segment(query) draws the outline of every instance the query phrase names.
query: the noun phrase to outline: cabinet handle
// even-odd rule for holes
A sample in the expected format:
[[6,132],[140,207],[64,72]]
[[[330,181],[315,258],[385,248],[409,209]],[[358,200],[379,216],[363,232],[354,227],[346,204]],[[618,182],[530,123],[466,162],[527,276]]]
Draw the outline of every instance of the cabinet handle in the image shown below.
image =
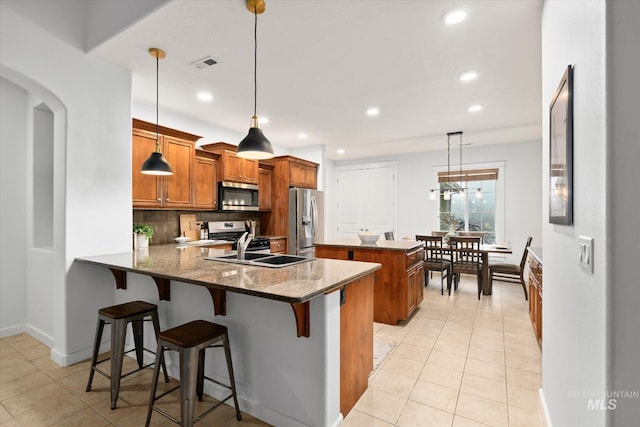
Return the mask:
[[157,198],[157,201],[160,202],[161,202],[161,198]]

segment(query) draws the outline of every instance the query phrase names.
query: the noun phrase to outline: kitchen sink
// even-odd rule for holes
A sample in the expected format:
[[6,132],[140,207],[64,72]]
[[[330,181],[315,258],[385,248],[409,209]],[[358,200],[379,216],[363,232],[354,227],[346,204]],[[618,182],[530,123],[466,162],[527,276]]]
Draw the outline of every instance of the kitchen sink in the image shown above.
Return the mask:
[[276,255],[260,253],[245,253],[245,260],[238,260],[235,254],[230,255],[205,257],[205,259],[209,260],[233,263],[240,264],[276,268],[286,267],[306,262],[315,260],[315,258],[309,258],[300,256],[288,255]]
[[[248,252],[246,253],[245,254],[245,261],[249,261],[267,257],[274,256],[273,255],[266,253],[254,253]],[[237,255],[235,254],[229,254],[231,255],[226,255],[218,257],[212,257],[212,259],[221,260],[226,260],[243,261],[237,259]]]
[[277,256],[273,256],[260,259],[256,262],[263,264],[267,264],[271,266],[285,266],[295,264],[302,262],[308,261],[311,259],[306,257],[283,255],[279,255]]

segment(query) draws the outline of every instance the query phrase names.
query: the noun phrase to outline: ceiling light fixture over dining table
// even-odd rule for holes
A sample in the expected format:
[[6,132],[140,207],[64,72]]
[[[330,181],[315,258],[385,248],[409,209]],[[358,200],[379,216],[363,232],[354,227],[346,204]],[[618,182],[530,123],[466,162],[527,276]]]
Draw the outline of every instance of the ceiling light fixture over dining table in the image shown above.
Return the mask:
[[[458,180],[454,180],[452,186],[451,179],[452,175],[450,157],[451,153],[450,146],[450,140],[452,136],[459,136],[460,162],[460,166],[459,173],[456,177],[460,180],[464,178],[462,167],[462,136],[463,132],[461,131],[447,133],[447,164],[446,187],[442,193],[444,200],[450,200],[452,194],[459,194],[463,197],[465,197],[468,190],[466,186],[459,185]],[[439,197],[441,188],[430,189],[429,199],[435,200],[437,194]],[[483,197],[481,188],[476,188],[475,193],[477,198]],[[441,182],[439,178],[439,184]]]

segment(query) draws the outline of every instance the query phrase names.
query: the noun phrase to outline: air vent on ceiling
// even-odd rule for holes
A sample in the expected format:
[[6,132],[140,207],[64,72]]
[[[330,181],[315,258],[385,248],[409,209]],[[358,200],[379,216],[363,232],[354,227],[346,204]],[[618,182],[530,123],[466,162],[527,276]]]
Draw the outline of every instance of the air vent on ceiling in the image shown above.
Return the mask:
[[209,56],[204,58],[203,58],[193,62],[190,64],[199,69],[209,68],[207,67],[209,67],[216,64],[217,62],[216,60]]

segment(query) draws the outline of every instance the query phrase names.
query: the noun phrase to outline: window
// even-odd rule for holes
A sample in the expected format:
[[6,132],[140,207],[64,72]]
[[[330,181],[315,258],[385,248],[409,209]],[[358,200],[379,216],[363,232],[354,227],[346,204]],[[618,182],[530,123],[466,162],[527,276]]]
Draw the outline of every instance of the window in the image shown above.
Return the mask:
[[[455,231],[484,232],[484,243],[491,244],[496,242],[497,226],[497,198],[498,169],[483,170],[455,172],[449,174],[442,172],[438,174],[440,194],[439,205],[440,230],[448,231],[452,225]],[[445,195],[449,189],[449,196]]]

